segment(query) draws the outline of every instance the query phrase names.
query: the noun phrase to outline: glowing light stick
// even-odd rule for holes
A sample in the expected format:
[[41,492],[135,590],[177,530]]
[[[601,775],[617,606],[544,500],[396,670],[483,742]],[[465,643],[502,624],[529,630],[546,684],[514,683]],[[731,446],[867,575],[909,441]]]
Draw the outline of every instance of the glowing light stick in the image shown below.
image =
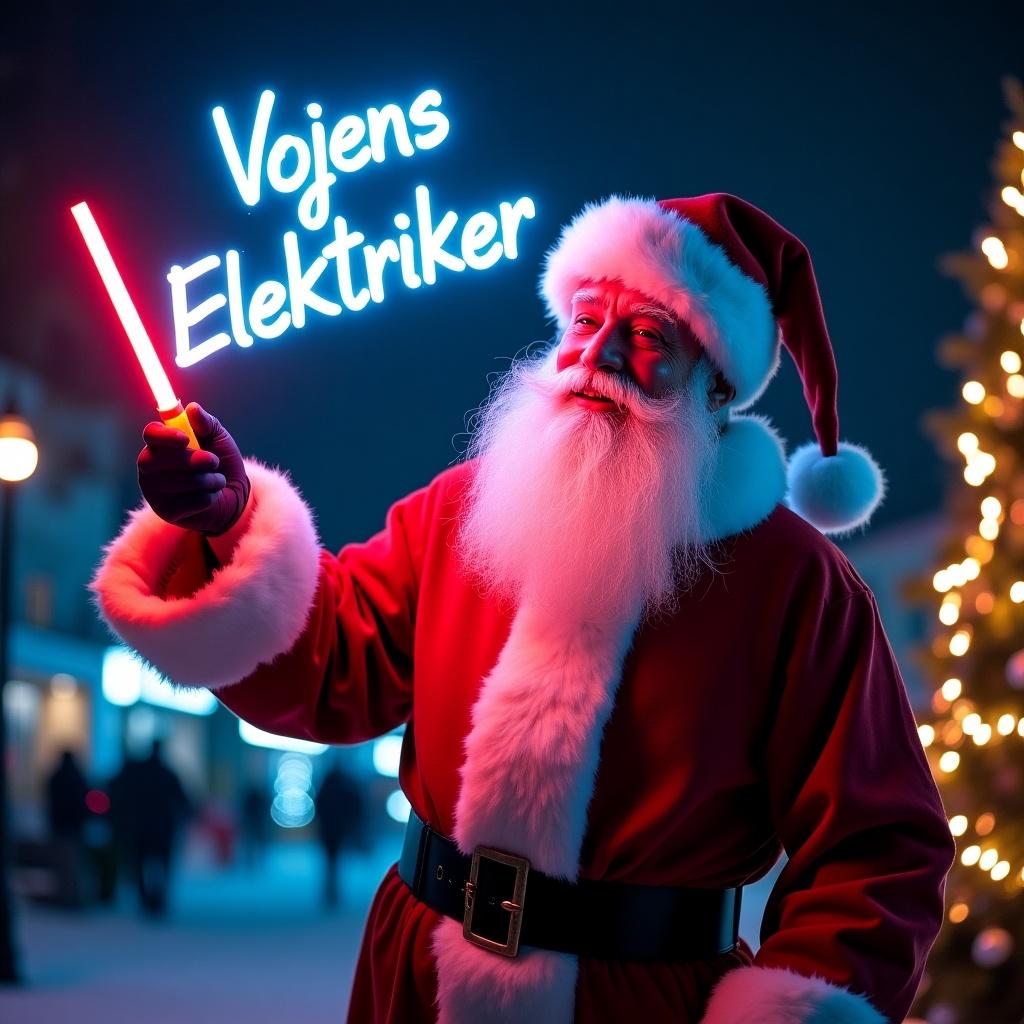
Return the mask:
[[82,202],[72,206],[71,210],[115,309],[135,352],[154,397],[160,418],[166,425],[183,431],[189,438],[188,448],[200,448],[181,402],[177,398],[107,246],[87,203]]

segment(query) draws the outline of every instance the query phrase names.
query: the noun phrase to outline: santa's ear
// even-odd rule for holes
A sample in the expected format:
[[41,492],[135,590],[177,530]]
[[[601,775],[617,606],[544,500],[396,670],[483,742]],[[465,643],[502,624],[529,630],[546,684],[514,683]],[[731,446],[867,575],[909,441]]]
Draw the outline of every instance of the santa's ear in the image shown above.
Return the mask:
[[736,389],[726,378],[723,372],[719,370],[710,380],[708,386],[708,403],[711,411],[717,411],[732,401],[736,395]]

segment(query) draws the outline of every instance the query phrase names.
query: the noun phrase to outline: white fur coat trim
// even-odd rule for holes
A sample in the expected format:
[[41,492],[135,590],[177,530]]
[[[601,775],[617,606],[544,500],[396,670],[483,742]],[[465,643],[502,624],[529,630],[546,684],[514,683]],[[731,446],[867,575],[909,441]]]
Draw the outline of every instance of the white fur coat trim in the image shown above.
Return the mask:
[[[473,707],[456,809],[455,840],[465,854],[482,844],[529,858],[533,869],[571,880],[577,879],[588,804],[593,794],[604,727],[611,712],[637,619],[608,623],[558,621],[526,602],[517,612],[507,640]],[[439,1024],[466,1024],[483,1019],[496,1024],[572,1024],[578,958],[539,949],[523,949],[511,960],[472,945],[463,938],[460,922],[442,917],[431,939],[438,975]],[[784,446],[763,418],[749,416],[732,419],[722,434],[706,510],[706,539],[719,539],[757,525],[784,498],[786,487]]]
[[111,630],[155,669],[176,684],[219,688],[239,681],[290,648],[302,632],[312,606],[319,574],[319,545],[311,512],[284,474],[252,460],[245,461],[256,505],[229,564],[214,572],[209,582],[189,598],[165,598],[161,591],[184,554],[187,531],[162,521],[147,504],[132,512],[120,535],[110,544],[90,586],[102,615]]
[[748,414],[743,416],[733,416],[720,436],[716,462],[709,485],[705,513],[705,540],[718,540],[752,528],[765,519],[787,495],[787,465],[783,442],[764,417]]
[[[636,620],[608,623],[566,623],[526,602],[518,610],[505,645],[472,710],[472,728],[466,740],[454,837],[464,854],[483,844],[529,858],[532,868],[557,877],[576,880],[589,802],[593,793],[603,729],[610,714]],[[578,958],[540,949],[521,949],[518,958],[509,959],[471,945],[462,936],[460,923],[444,917],[432,936],[438,973],[439,1024],[467,1024],[482,1020],[499,1024],[572,1024]]]
[[539,289],[550,313],[564,329],[570,316],[572,296],[584,281],[617,280],[655,300],[685,321],[736,389],[735,408],[745,408],[756,400],[777,370],[779,359],[778,333],[765,287],[733,265],[720,245],[713,243],[699,226],[648,198],[615,195],[587,206],[562,231],[559,240],[547,254]]
[[718,983],[712,994],[701,1024],[827,1024],[886,1024],[886,1019],[863,997],[818,977],[809,977],[786,969],[749,966],[730,970]]

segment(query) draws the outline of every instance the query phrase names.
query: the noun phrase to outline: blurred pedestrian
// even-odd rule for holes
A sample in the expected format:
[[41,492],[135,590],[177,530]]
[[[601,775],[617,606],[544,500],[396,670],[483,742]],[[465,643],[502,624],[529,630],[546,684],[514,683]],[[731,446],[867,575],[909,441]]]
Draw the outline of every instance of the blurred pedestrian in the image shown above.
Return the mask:
[[83,893],[83,831],[90,813],[86,801],[88,784],[73,750],[65,749],[61,754],[58,764],[47,781],[47,808],[57,881],[57,895],[59,902],[69,906],[81,905]]
[[364,805],[361,795],[353,780],[336,763],[327,770],[316,793],[315,807],[319,836],[325,858],[325,871],[323,895],[324,905],[332,908],[338,905],[337,865],[340,852],[344,846],[355,842],[362,828]]
[[73,751],[66,749],[61,754],[59,762],[47,781],[48,814],[51,834],[54,839],[69,840],[80,844],[85,823],[89,815],[86,799],[89,786]]
[[192,810],[178,777],[162,758],[161,740],[154,740],[149,756],[142,760],[126,760],[121,770],[111,783],[112,809],[122,848],[136,884],[141,908],[149,915],[161,916],[165,913],[176,838],[179,826]]
[[244,866],[251,870],[261,865],[265,855],[270,821],[270,802],[266,789],[251,781],[243,789],[239,809],[241,857]]

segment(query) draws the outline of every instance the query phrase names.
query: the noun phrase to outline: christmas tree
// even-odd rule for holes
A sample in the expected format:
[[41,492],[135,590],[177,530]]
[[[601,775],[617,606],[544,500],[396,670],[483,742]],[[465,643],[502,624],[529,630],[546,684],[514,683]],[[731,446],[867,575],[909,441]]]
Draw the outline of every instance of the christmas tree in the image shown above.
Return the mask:
[[961,332],[942,339],[940,359],[964,375],[958,408],[930,418],[929,427],[944,454],[955,460],[963,475],[949,499],[950,532],[927,592],[939,619],[932,644],[921,654],[926,673],[936,684],[930,716],[918,727],[957,841],[957,858],[948,880],[945,921],[930,959],[914,1012],[934,1024],[1016,1024],[1024,1020],[1024,361],[1024,89],[1014,80],[1004,83],[1011,118],[993,164],[996,181],[987,224],[977,231],[972,251],[948,257],[943,268],[961,282],[975,306]]

